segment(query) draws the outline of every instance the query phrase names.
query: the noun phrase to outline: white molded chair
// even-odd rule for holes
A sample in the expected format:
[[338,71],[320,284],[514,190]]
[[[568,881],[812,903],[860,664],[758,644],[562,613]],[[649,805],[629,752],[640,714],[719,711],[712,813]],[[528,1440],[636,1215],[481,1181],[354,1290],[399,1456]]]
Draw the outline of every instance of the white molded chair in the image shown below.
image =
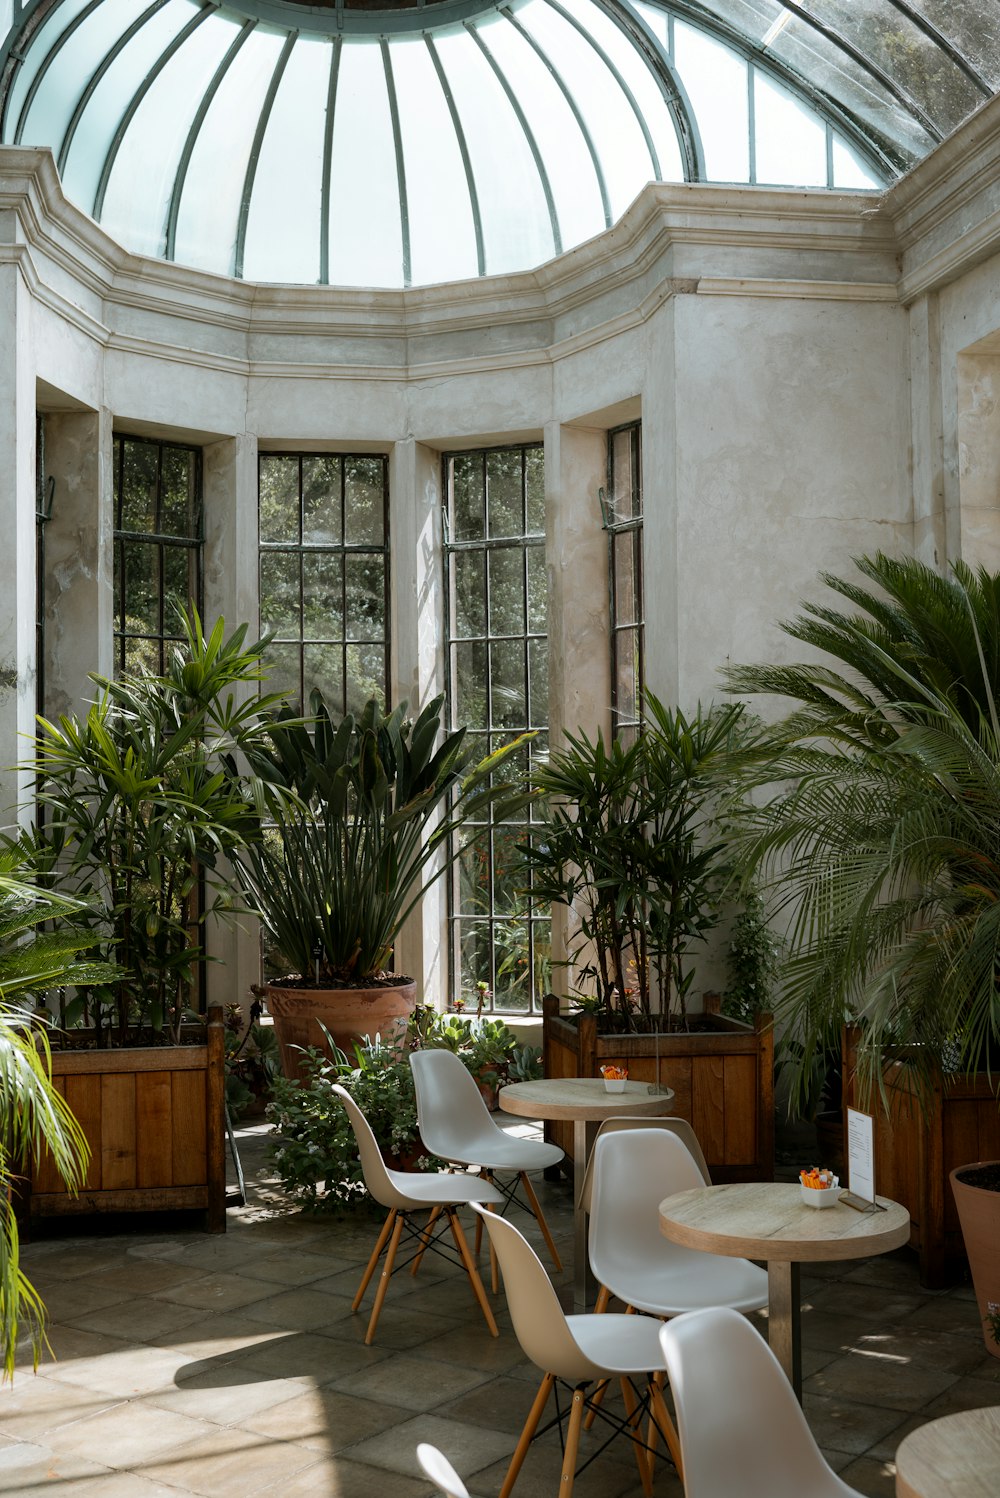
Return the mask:
[[447,1498],[469,1498],[468,1490],[450,1463],[438,1449],[428,1443],[419,1443],[416,1449],[416,1454],[421,1467],[425,1473]]
[[[527,1172],[555,1166],[564,1158],[564,1151],[556,1145],[512,1136],[499,1127],[492,1118],[470,1073],[456,1055],[442,1048],[411,1051],[410,1060],[415,1086],[419,1131],[424,1144],[430,1152],[454,1164],[479,1167],[487,1181],[500,1189],[508,1205],[514,1201],[518,1181],[523,1186],[528,1210],[535,1216],[557,1273],[563,1271],[559,1255]],[[513,1188],[495,1180],[497,1172],[513,1172],[516,1178]],[[476,1250],[481,1246],[481,1222],[477,1224]],[[493,1290],[498,1289],[494,1275]]]
[[[445,1172],[402,1172],[389,1169],[384,1163],[374,1135],[361,1109],[346,1089],[336,1084],[333,1089],[344,1105],[357,1140],[366,1187],[373,1198],[389,1210],[354,1299],[351,1310],[357,1311],[384,1249],[386,1256],[365,1338],[366,1346],[372,1343],[391,1275],[397,1267],[397,1253],[403,1230],[416,1241],[416,1251],[411,1263],[415,1273],[427,1247],[436,1241],[435,1226],[442,1215],[453,1236],[456,1249],[493,1337],[500,1334],[457,1215],[457,1205],[479,1202],[497,1206],[504,1198],[482,1179]],[[430,1217],[423,1227],[412,1221],[412,1214],[429,1210]]]
[[601,1311],[613,1294],[630,1307],[664,1318],[707,1306],[727,1306],[741,1312],[757,1310],[768,1304],[767,1273],[746,1259],[726,1257],[683,1247],[666,1239],[660,1230],[658,1208],[662,1199],[684,1190],[706,1185],[701,1171],[679,1136],[661,1129],[623,1130],[599,1137],[594,1148],[594,1176],[589,1233],[589,1259],[595,1276],[602,1287],[597,1309]]
[[833,1472],[821,1455],[787,1377],[761,1335],[745,1318],[729,1308],[717,1307],[687,1313],[662,1326],[660,1335],[676,1410],[683,1458],[686,1498],[861,1498]]
[[[620,1380],[625,1408],[624,1421],[602,1407],[597,1414],[612,1430],[603,1445],[621,1433],[632,1441],[644,1494],[652,1494],[652,1447],[644,1440],[643,1422],[648,1413],[654,1430],[664,1438],[680,1471],[680,1452],[676,1433],[660,1387],[666,1366],[658,1338],[659,1324],[647,1317],[588,1313],[567,1316],[563,1311],[545,1269],[524,1236],[508,1221],[475,1205],[484,1220],[503,1272],[505,1291],[514,1329],[524,1353],[544,1374],[501,1489],[500,1498],[509,1497],[554,1386],[565,1384],[573,1395],[564,1442],[559,1498],[571,1498],[584,1413],[591,1408],[589,1390],[614,1378]],[[563,1425],[557,1397],[556,1420]]]
[[[711,1185],[711,1177],[703,1151],[693,1128],[687,1120],[672,1116],[624,1118],[605,1119],[600,1125],[595,1140],[595,1150],[597,1141],[608,1133],[650,1128],[663,1130],[675,1134],[685,1145],[695,1162],[703,1178],[703,1184]],[[588,1159],[580,1194],[580,1207],[589,1215],[591,1211],[595,1151],[592,1150]]]

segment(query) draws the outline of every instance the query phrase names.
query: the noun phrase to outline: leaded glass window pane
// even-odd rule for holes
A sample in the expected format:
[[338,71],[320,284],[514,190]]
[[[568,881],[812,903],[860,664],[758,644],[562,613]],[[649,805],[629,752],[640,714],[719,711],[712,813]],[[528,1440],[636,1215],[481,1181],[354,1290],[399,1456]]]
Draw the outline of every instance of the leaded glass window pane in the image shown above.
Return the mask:
[[609,542],[610,591],[612,735],[630,740],[641,728],[641,710],[644,685],[644,625],[642,545],[643,535],[641,424],[634,423],[610,433],[608,448],[608,485],[605,510]]

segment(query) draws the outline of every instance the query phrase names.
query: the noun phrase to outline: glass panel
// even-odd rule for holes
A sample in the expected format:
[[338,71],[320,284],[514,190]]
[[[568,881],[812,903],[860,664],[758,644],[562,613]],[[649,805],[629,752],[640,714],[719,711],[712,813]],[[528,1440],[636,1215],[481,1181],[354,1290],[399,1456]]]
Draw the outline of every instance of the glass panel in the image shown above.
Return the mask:
[[[564,95],[546,65],[509,20],[501,17],[478,24],[476,30],[506,77],[526,117],[546,167],[556,207],[564,250],[600,232],[605,226],[597,174],[583,134]],[[572,93],[571,80],[564,80]]]
[[[64,0],[63,4],[51,11],[35,34],[18,71],[9,95],[5,120],[4,140],[8,142],[13,142],[20,113],[29,90],[52,45],[85,7],[89,0]],[[0,46],[3,40],[5,28],[0,24]]]
[[517,729],[524,726],[527,718],[524,647],[521,641],[499,641],[491,643],[490,650],[491,677],[490,682],[491,717],[494,727]]
[[551,257],[554,251],[550,221],[539,175],[521,126],[496,77],[473,38],[463,31],[437,36],[435,44],[461,117],[478,190],[485,245],[487,273],[493,274],[539,264]]
[[[612,441],[613,450],[612,457],[614,480],[614,491],[612,497],[614,520],[619,523],[631,520],[638,512],[638,491],[633,492],[632,474],[632,430],[628,429],[614,434]],[[637,508],[633,510],[634,502]]]
[[482,551],[470,552],[456,552],[453,557],[454,581],[454,619],[452,625],[452,633],[455,638],[466,638],[472,636],[484,636],[486,632],[485,585],[485,559]]
[[484,642],[475,641],[456,644],[453,648],[453,661],[452,720],[455,725],[465,725],[471,728],[484,728],[488,727],[487,712],[487,670],[488,648]]
[[342,587],[343,583],[343,557],[341,553],[306,553],[302,555],[303,596],[302,601],[302,631],[305,638],[341,641],[344,631]]
[[126,637],[122,642],[122,669],[133,674],[160,674],[163,664],[163,652],[160,638]]
[[159,546],[131,541],[123,547],[124,567],[124,584],[126,603],[124,627],[127,633],[158,634],[160,625],[159,605],[160,595]]
[[855,189],[877,189],[881,185],[871,170],[853,149],[834,134],[833,142],[833,185],[838,188]]
[[[83,20],[68,43],[64,45],[45,74],[29,110],[21,143],[25,145],[50,145],[57,154],[70,119],[88,80],[117,40],[146,7],[148,0],[106,0],[103,4]],[[183,15],[182,25],[194,11],[189,0],[174,0]]]
[[266,551],[261,553],[259,573],[260,579],[260,597],[259,602],[261,633],[275,633],[279,638],[299,639],[300,585],[299,555],[295,553]]
[[633,532],[625,532],[614,536],[612,542],[614,553],[615,583],[615,625],[629,624],[637,622],[634,572],[633,567],[634,537]]
[[364,458],[352,457],[343,460],[345,469],[345,512],[346,540],[348,545],[371,545],[382,547],[385,542],[385,463],[381,457]]
[[490,635],[522,636],[525,631],[524,556],[522,548],[518,546],[507,549],[490,551],[488,559],[489,575]]
[[615,713],[618,720],[625,723],[635,723],[638,716],[638,630],[619,630],[615,637],[616,671],[616,682]]
[[257,122],[283,41],[283,34],[260,25],[249,36],[226,73],[208,109],[192,153],[178,214],[175,257],[179,262],[227,274],[233,274],[238,221],[244,180]]
[[466,1006],[474,1011],[477,1003],[477,983],[484,983],[492,993],[492,942],[489,922],[484,921],[462,922],[461,931],[460,983],[460,996],[465,1000]]
[[261,456],[259,467],[259,525],[261,542],[299,542],[299,462],[296,457]]
[[530,640],[528,645],[530,709],[528,720],[529,727],[545,726],[548,722],[549,713],[548,644],[547,640]]
[[161,533],[195,539],[199,533],[195,510],[195,487],[197,456],[192,450],[164,447],[162,451],[159,529]]
[[[981,0],[936,0],[923,0],[915,8],[921,11],[995,89],[1000,87],[1000,49],[996,47],[997,25],[996,19],[984,21],[984,6]],[[991,9],[996,10],[995,2]]]
[[787,184],[805,186],[825,186],[827,182],[826,126],[789,92],[758,71],[754,70],[756,177],[758,183]]
[[637,102],[654,142],[659,160],[661,180],[683,181],[684,175],[680,148],[672,117],[652,72],[634,43],[628,39],[619,26],[596,4],[590,4],[586,11],[587,28],[623,77]]
[[545,526],[544,454],[543,447],[526,448],[524,456],[526,495],[526,534],[532,536],[545,534]]
[[707,179],[715,181],[747,183],[750,175],[747,67],[745,60],[699,29],[674,20],[675,65],[689,97],[701,135]]
[[302,507],[303,511],[302,538],[304,544],[331,546],[340,544],[342,539],[341,518],[341,459],[335,456],[302,457]]
[[386,696],[385,677],[385,653],[383,647],[376,644],[349,644],[346,649],[347,669],[347,710],[355,714],[360,713],[367,701],[374,696],[383,704]]
[[453,540],[475,539],[484,535],[485,515],[484,459],[480,453],[456,456],[451,461],[451,531]]
[[390,49],[404,155],[411,248],[411,283],[422,284],[475,277],[478,273],[477,247],[468,182],[454,126],[429,50],[421,37],[392,39]]
[[122,483],[119,528],[126,531],[152,532],[155,528],[158,457],[158,446],[153,443],[124,441],[123,448]]
[[486,839],[478,839],[460,854],[458,864],[458,893],[456,903],[457,911],[462,914],[482,914],[488,911],[489,905],[488,876],[488,843]]
[[300,654],[298,645],[293,643],[284,644],[272,643],[266,653],[264,665],[268,675],[265,687],[268,692],[284,693],[292,704],[296,704],[301,708]]
[[548,598],[546,558],[544,547],[536,545],[526,549],[528,597],[527,601],[528,619],[528,628],[531,633],[545,632],[547,628],[547,610]]
[[295,43],[276,94],[262,144],[248,216],[243,276],[249,280],[311,283],[320,280],[321,187],[326,110],[332,49],[330,40],[300,37]]
[[194,552],[192,548],[171,546],[163,546],[164,605],[163,610],[163,626],[165,634],[179,637],[181,626],[181,613],[187,610],[195,599],[196,579],[193,573]]
[[522,496],[522,449],[490,452],[487,458],[487,484],[488,534],[492,537],[506,537],[523,535],[524,519]]
[[[210,72],[236,32],[236,23],[218,16],[200,25],[181,49],[185,70],[169,82],[167,93],[159,90],[174,65],[169,64],[138,110],[117,157],[108,188],[102,220],[111,232],[121,233],[133,221],[144,236],[142,248],[161,254],[164,214],[149,216],[150,202],[165,203],[188,124]],[[101,172],[115,133],[139,86],[177,34],[198,13],[195,6],[170,4],[150,18],[114,59],[90,100],[79,122],[62,176],[67,195],[82,205],[93,206]],[[142,206],[142,213],[130,212],[130,197]]]
[[304,668],[304,701],[307,708],[313,688],[320,691],[333,717],[338,720],[346,711],[344,698],[342,649],[339,643],[330,645],[310,644],[303,648]]
[[514,12],[566,77],[572,79],[573,92],[593,138],[604,172],[614,217],[620,216],[645,184],[654,175],[652,162],[637,118],[621,88],[592,44],[543,0],[528,0]]
[[403,285],[400,207],[394,140],[381,50],[377,43],[345,41],[341,54],[332,145],[331,181],[337,188],[331,192],[329,236],[330,250],[330,282],[344,285],[397,286]]
[[347,611],[346,634],[348,639],[381,640],[384,636],[384,562],[382,556],[357,555],[348,553],[344,560],[345,567]]

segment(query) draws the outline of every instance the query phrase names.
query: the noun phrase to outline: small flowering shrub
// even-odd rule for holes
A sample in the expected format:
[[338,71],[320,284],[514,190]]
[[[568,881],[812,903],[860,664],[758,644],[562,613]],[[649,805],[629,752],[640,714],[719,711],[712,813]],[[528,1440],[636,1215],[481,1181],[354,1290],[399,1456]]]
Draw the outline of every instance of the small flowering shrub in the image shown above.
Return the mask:
[[305,1207],[317,1211],[367,1207],[370,1200],[365,1190],[357,1145],[345,1108],[331,1089],[336,1082],[349,1090],[368,1119],[387,1163],[398,1168],[419,1168],[440,1163],[422,1156],[412,1075],[405,1052],[376,1036],[357,1046],[354,1065],[345,1057],[333,1062],[313,1048],[306,1053],[307,1086],[278,1077],[273,1085],[273,1099],[266,1112],[276,1131],[271,1154],[285,1190]]
[[987,1313],[984,1320],[995,1343],[1000,1344],[1000,1302],[988,1302]]

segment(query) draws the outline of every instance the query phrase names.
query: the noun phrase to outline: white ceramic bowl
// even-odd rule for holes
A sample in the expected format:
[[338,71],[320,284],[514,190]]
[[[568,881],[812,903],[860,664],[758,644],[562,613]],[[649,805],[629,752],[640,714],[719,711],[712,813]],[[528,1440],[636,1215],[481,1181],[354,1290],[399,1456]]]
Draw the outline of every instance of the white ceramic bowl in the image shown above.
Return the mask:
[[603,1079],[606,1091],[610,1093],[624,1093],[627,1079],[606,1077]]
[[839,1185],[820,1189],[809,1187],[800,1183],[800,1194],[804,1203],[812,1207],[821,1209],[834,1206],[839,1199],[841,1192]]

